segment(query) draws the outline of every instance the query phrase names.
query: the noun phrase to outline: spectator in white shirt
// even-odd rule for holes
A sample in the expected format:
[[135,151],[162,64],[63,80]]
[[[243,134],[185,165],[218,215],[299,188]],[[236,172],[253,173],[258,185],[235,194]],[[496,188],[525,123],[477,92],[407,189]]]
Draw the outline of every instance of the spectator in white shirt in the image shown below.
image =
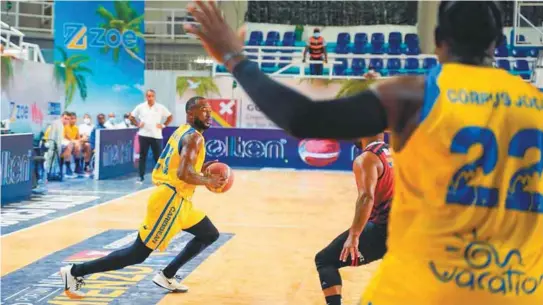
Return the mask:
[[120,123],[117,125],[119,129],[130,128],[134,128],[138,126],[133,125],[130,119],[130,113],[128,113],[124,115],[124,119],[122,123]]
[[79,131],[81,138],[86,140],[87,141],[91,133],[94,128],[94,124],[92,124],[92,122],[91,118],[89,114],[85,114],[83,117],[83,123],[79,125]]
[[130,119],[134,125],[139,127],[138,137],[140,148],[139,171],[140,176],[139,181],[141,184],[144,180],[147,156],[150,146],[153,153],[155,164],[158,160],[162,144],[162,129],[171,123],[173,117],[170,111],[164,106],[156,102],[155,97],[155,91],[151,89],[146,91],[146,102],[141,103],[134,109],[130,115]]
[[115,129],[117,128],[116,125],[117,124],[116,119],[115,113],[111,113],[108,115],[108,119],[104,125],[106,128],[107,129]]

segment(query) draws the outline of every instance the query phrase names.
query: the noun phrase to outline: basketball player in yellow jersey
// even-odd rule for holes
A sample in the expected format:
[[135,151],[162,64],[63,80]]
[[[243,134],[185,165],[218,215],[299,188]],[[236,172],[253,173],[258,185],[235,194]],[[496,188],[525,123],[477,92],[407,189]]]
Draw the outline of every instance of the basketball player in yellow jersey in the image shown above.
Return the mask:
[[226,183],[226,177],[218,176],[208,176],[201,174],[212,162],[204,164],[205,154],[205,141],[202,132],[211,126],[211,107],[205,99],[200,97],[193,97],[186,103],[187,123],[180,127],[173,133],[164,149],[152,174],[153,183],[158,186],[150,196],[147,208],[147,214],[139,230],[138,236],[133,244],[127,248],[115,251],[104,257],[93,261],[62,267],[60,273],[64,282],[65,293],[71,298],[80,298],[84,296],[80,290],[84,283],[83,277],[90,274],[121,269],[127,266],[141,263],[156,249],[164,251],[172,238],[182,230],[189,232],[195,236],[167,267],[157,274],[152,280],[155,284],[170,291],[185,292],[189,289],[174,278],[176,273],[182,266],[219,238],[219,232],[206,215],[201,211],[194,208],[191,199],[197,185],[207,185],[215,188],[220,187]]
[[354,96],[333,100],[314,102],[303,95],[274,81],[258,69],[258,64],[245,58],[242,43],[227,25],[213,2],[198,1],[188,9],[201,25],[185,25],[186,29],[200,38],[208,52],[229,69],[253,101],[274,123],[299,138],[333,138],[346,139],[367,136],[391,129],[395,163],[395,194],[390,215],[387,247],[388,251],[361,299],[363,305],[543,305],[543,96],[540,91],[517,76],[493,67],[493,52],[503,36],[502,15],[497,3],[490,1],[441,2],[439,9],[438,24],[435,32],[436,52],[441,64],[424,76],[403,76],[387,79]]

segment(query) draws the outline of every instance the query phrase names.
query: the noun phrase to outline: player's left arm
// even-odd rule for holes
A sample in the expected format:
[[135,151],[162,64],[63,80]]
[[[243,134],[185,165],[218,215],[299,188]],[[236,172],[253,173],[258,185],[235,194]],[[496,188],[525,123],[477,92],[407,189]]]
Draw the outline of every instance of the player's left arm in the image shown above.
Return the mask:
[[367,223],[374,205],[375,195],[375,190],[379,177],[379,173],[383,171],[383,165],[379,158],[374,153],[364,153],[356,159],[353,165],[353,170],[358,188],[358,194],[354,217],[350,230],[350,234],[357,238],[360,235]]

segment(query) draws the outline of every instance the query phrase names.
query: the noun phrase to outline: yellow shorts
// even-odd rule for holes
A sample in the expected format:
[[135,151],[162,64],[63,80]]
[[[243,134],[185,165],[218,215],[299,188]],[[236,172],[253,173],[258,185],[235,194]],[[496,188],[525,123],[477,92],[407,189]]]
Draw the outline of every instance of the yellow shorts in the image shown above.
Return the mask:
[[194,208],[191,201],[181,196],[173,187],[166,185],[160,185],[154,190],[149,199],[145,218],[139,229],[139,234],[145,245],[151,249],[155,250],[164,251],[173,237],[181,231],[189,228],[195,225],[204,219],[205,213]]

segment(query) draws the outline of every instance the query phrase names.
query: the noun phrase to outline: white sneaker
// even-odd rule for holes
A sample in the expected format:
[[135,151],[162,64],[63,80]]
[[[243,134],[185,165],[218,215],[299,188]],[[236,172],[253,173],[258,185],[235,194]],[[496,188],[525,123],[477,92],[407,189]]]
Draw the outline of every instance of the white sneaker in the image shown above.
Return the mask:
[[188,287],[182,284],[176,280],[177,276],[174,278],[170,279],[166,278],[162,271],[159,272],[159,273],[154,276],[153,281],[156,285],[173,292],[186,292],[188,291]]
[[82,299],[85,295],[78,290],[84,285],[84,281],[82,277],[75,277],[71,274],[71,270],[74,265],[67,265],[69,266],[62,267],[59,272],[64,284],[64,290],[66,295],[71,299]]

